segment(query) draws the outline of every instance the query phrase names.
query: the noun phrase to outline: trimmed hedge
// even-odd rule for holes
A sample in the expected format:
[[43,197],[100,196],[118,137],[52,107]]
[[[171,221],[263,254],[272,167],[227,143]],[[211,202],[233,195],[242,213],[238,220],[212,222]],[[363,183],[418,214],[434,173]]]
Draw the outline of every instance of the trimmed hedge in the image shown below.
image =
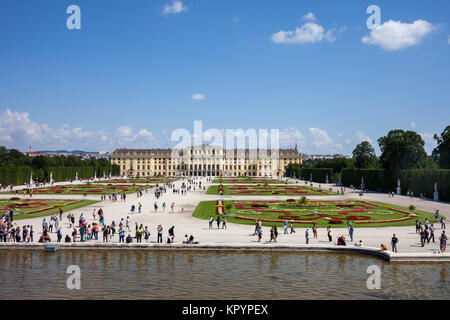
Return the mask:
[[359,188],[361,184],[361,177],[364,177],[364,183],[366,188],[370,190],[375,190],[384,192],[391,191],[396,192],[398,178],[399,179],[403,195],[412,190],[415,195],[424,194],[429,198],[433,198],[435,181],[437,181],[440,200],[446,201],[450,201],[450,170],[428,170],[424,169],[410,170],[402,170],[397,173],[388,170],[378,169],[343,169],[342,174],[342,183],[346,186],[354,186]]
[[97,177],[103,176],[103,171],[108,176],[110,172],[114,175],[120,175],[120,168],[116,164],[103,167],[60,167],[52,167],[36,170],[29,167],[0,167],[0,183],[2,186],[11,185],[22,185],[24,182],[29,183],[31,172],[33,172],[33,177],[40,179],[50,180],[50,173],[52,173],[53,179],[55,181],[59,181],[74,180],[77,172],[79,179],[82,179],[94,177],[94,172],[97,171]]
[[296,167],[292,168],[292,166],[289,171],[287,169],[286,174],[288,176],[295,173],[295,175],[298,179],[301,176],[303,180],[305,180],[309,181],[312,173],[312,178],[313,182],[324,183],[326,182],[326,177],[328,174],[328,178],[329,182],[334,181],[335,179],[332,168],[304,168]]
[[22,184],[25,182],[29,182],[30,177],[32,170],[32,168],[28,167],[0,167],[0,183],[2,186],[6,186],[11,184],[13,185],[17,185]]

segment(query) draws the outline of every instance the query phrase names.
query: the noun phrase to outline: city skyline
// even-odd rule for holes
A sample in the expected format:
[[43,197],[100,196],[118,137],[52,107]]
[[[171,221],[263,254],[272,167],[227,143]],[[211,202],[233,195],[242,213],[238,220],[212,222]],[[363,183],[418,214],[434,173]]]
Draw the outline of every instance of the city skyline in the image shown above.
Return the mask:
[[[0,54],[0,145],[25,151],[32,145],[34,150],[76,149],[111,152],[120,147],[135,148],[173,147],[170,137],[172,131],[182,127],[192,132],[194,120],[203,120],[205,130],[212,128],[224,129],[275,128],[280,130],[280,147],[289,147],[298,142],[300,152],[312,154],[350,154],[357,143],[367,139],[380,155],[377,139],[392,129],[414,130],[422,135],[427,153],[434,148],[433,134],[442,132],[450,115],[449,45],[448,14],[450,7],[448,1],[435,1],[431,7],[426,2],[386,1],[350,3],[344,7],[323,1],[284,1],[259,7],[253,2],[164,1],[125,2],[75,1],[81,9],[81,30],[68,30],[66,25],[68,1],[37,3],[22,1],[0,4],[0,36],[7,45]],[[377,4],[381,10],[381,26],[374,31],[367,28],[367,6]],[[392,35],[397,32],[402,33],[402,40]]]

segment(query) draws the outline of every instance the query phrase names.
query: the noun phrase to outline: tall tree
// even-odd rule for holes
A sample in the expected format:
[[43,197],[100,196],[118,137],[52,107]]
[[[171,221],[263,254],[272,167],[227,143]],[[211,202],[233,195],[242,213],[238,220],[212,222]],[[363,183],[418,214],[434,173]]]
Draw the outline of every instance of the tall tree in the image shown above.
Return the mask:
[[441,168],[450,169],[450,126],[447,126],[440,136],[439,137],[436,133],[434,136],[434,140],[435,139],[437,143],[437,147],[433,150],[432,154],[433,156],[436,160]]
[[353,156],[355,160],[355,166],[358,168],[369,168],[376,167],[376,165],[378,160],[375,154],[375,151],[371,144],[367,141],[362,141],[361,143],[357,145],[353,151]]
[[388,169],[397,170],[417,168],[423,168],[425,165],[426,153],[424,149],[424,141],[420,135],[413,131],[395,130],[390,130],[387,136],[380,137],[378,140],[379,145],[382,152],[380,159],[383,168]]

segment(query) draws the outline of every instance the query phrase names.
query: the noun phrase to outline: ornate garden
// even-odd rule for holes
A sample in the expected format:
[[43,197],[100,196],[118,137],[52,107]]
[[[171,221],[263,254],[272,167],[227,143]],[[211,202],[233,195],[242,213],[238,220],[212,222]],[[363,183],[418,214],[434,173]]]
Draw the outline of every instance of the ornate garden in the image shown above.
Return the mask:
[[136,178],[116,179],[112,179],[101,181],[98,182],[100,183],[127,183],[150,183],[157,184],[176,181],[172,178],[156,177],[149,177],[147,178]]
[[282,226],[286,220],[291,221],[298,225],[311,226],[315,224],[319,227],[331,226],[336,227],[346,227],[349,221],[357,227],[373,227],[414,225],[417,219],[423,222],[426,217],[431,223],[435,220],[432,213],[409,209],[378,202],[356,201],[310,201],[304,198],[299,200],[291,199],[279,201],[226,201],[221,200],[201,202],[197,207],[193,215],[199,218],[206,219],[214,215],[220,215],[227,218],[228,222],[254,225],[256,220],[260,219],[265,226],[275,225]]
[[208,194],[225,195],[305,195],[334,195],[337,194],[332,191],[305,185],[306,186],[294,185],[211,185],[208,189],[206,193]]
[[34,199],[20,199],[17,197],[13,197],[9,199],[0,199],[0,216],[13,209],[14,215],[14,220],[19,219],[32,218],[42,216],[46,216],[58,213],[60,207],[65,212],[92,204],[98,202],[93,200],[62,200]]
[[226,178],[221,177],[213,180],[213,183],[226,184],[275,184],[279,184],[283,183],[282,181],[275,179],[271,178],[257,177],[224,177]]
[[[77,185],[64,185],[48,187],[44,187],[28,189],[24,189],[18,192],[28,194],[31,192],[34,194],[80,194],[85,195],[113,194],[126,193],[133,193],[138,189],[147,188],[151,186],[133,185],[107,184],[79,184]],[[7,193],[15,193],[15,191],[11,191]]]

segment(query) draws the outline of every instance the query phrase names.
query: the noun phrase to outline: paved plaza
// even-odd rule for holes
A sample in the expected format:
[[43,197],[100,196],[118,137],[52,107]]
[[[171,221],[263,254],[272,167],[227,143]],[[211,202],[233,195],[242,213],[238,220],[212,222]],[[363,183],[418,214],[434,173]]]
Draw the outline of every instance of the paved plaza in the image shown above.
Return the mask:
[[[263,242],[259,243],[257,237],[253,235],[255,226],[227,223],[227,229],[218,229],[214,221],[215,229],[209,230],[208,221],[193,217],[192,214],[199,202],[203,201],[224,200],[284,200],[293,196],[229,196],[206,195],[205,193],[211,183],[205,178],[195,178],[194,182],[201,182],[205,190],[188,191],[186,195],[174,194],[170,188],[157,201],[154,192],[154,188],[150,189],[148,195],[144,190],[144,195],[138,198],[135,193],[128,194],[126,202],[105,200],[98,203],[71,211],[75,216],[75,222],[77,226],[79,217],[82,212],[90,225],[93,221],[92,210],[102,208],[104,212],[105,222],[108,226],[113,220],[117,226],[122,218],[130,217],[131,233],[134,237],[135,222],[148,226],[151,233],[150,242],[156,244],[157,232],[157,225],[161,224],[164,229],[163,241],[166,241],[168,228],[175,225],[175,243],[182,243],[185,234],[194,236],[196,241],[202,244],[227,244],[264,246],[269,239],[270,227],[263,227]],[[433,253],[438,247],[438,238],[441,233],[440,224],[436,223],[436,243],[431,243],[422,248],[420,244],[420,238],[415,231],[415,226],[402,227],[364,228],[355,227],[354,238],[355,242],[363,241],[364,246],[378,248],[382,242],[390,248],[390,240],[393,233],[397,234],[399,241],[398,247],[399,253]],[[406,207],[412,204],[419,210],[433,212],[437,208],[447,219],[450,215],[450,203],[428,201],[402,196],[389,197],[386,193],[364,193],[363,200],[378,201]],[[296,226],[296,233],[284,235],[281,227],[279,230],[278,244],[305,244],[305,227]],[[307,196],[312,200],[359,200],[359,191],[350,191],[348,188],[344,195],[324,196]],[[33,195],[33,199],[81,199],[100,200],[100,195]],[[41,234],[43,216],[38,218],[14,220],[19,226],[32,225],[35,231],[35,243]],[[310,244],[329,244],[325,228],[318,228],[318,239],[310,238]],[[343,235],[349,240],[347,228],[332,228],[334,244],[339,236]],[[61,225],[63,236],[72,232],[65,211]],[[140,201],[142,205],[142,213],[131,213],[131,205],[137,206]],[[322,188],[337,190],[336,186],[321,184]],[[174,181],[175,188],[179,188],[184,180]],[[56,232],[50,233],[52,242],[56,242]],[[118,242],[119,238],[117,231],[111,242]],[[158,204],[158,211],[154,212],[154,204],[156,200]],[[167,203],[165,212],[161,211],[163,202]],[[170,206],[172,202],[175,204],[174,213],[171,212]],[[8,198],[12,196],[3,194],[0,198]],[[101,231],[98,242],[102,242]],[[212,211],[211,215],[215,220],[216,216]],[[354,243],[347,242],[348,247]],[[314,182],[315,187],[320,186]]]

